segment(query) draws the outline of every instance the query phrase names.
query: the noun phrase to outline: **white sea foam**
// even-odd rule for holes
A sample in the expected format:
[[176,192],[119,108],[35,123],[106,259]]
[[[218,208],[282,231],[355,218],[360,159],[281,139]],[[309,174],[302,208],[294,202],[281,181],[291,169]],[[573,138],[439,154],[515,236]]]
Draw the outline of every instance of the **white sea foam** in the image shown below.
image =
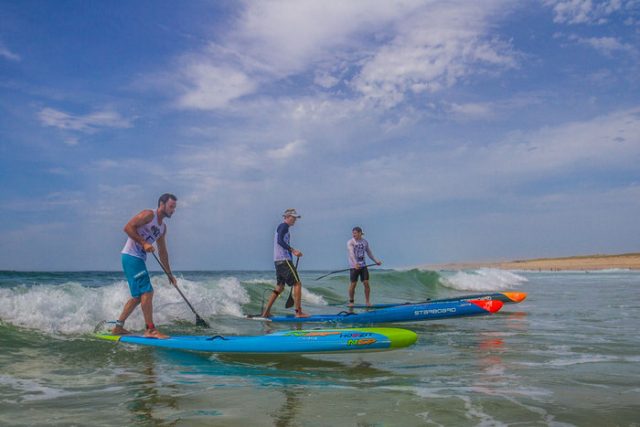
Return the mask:
[[327,305],[327,303],[321,295],[314,293],[308,289],[303,286],[302,289],[302,301],[308,303],[315,305]]
[[[18,326],[34,329],[53,334],[73,334],[90,332],[100,320],[117,318],[130,295],[126,281],[118,281],[110,285],[97,288],[84,287],[77,283],[69,282],[61,285],[6,288],[0,290],[0,320]],[[249,296],[236,277],[226,277],[205,283],[178,278],[178,285],[200,315],[204,317],[217,314],[242,316],[241,305],[249,302]],[[193,321],[193,314],[177,292],[164,276],[151,277],[154,288],[154,322],[159,325],[170,323],[177,320]],[[144,325],[141,311],[137,308],[127,322],[127,326],[136,329],[142,329]]]
[[277,283],[275,279],[250,279],[248,280],[242,280],[243,285],[244,284],[253,285],[269,285],[273,286]]
[[[302,288],[302,302],[315,305],[328,305],[325,299],[320,295],[313,292],[303,285]],[[252,284],[261,283],[269,284],[267,280],[260,280],[254,281],[255,279],[250,281],[244,280],[241,282],[244,284]],[[286,286],[283,292],[284,297],[287,298],[290,292],[292,292],[290,287]],[[274,279],[270,285],[275,288],[276,281]],[[267,286],[267,290],[269,289]]]
[[525,282],[528,282],[526,278],[512,272],[498,269],[487,269],[483,268],[472,272],[467,272],[461,271],[456,273],[451,276],[442,278],[441,281],[442,285],[453,289],[465,291],[496,291],[510,289],[520,285]]

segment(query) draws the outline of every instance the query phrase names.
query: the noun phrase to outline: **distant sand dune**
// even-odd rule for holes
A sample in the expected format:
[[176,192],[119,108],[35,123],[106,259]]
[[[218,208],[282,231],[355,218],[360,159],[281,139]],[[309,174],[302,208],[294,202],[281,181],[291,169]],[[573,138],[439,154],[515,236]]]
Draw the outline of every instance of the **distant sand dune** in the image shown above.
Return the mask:
[[460,269],[495,268],[509,270],[539,270],[544,271],[567,270],[592,270],[615,269],[627,269],[640,270],[640,253],[626,253],[628,254],[608,255],[590,255],[555,258],[544,258],[498,262],[469,262],[429,265],[422,266],[431,269],[451,269],[455,270]]

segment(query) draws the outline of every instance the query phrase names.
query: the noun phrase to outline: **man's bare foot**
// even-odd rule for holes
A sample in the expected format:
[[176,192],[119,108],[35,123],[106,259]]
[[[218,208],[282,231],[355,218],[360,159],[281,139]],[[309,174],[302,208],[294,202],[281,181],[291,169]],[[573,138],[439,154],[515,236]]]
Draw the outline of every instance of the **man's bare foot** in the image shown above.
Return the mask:
[[266,313],[262,313],[260,317],[267,318],[271,317],[271,313],[269,312],[264,312]]
[[116,325],[111,331],[112,334],[117,335],[126,335],[131,333],[123,327],[118,325]]
[[298,318],[305,318],[310,316],[310,315],[305,313],[301,311],[296,311],[295,317]]
[[145,330],[144,335],[144,337],[161,339],[165,339],[169,338],[169,336],[161,333],[157,329],[153,328],[154,329],[149,329]]

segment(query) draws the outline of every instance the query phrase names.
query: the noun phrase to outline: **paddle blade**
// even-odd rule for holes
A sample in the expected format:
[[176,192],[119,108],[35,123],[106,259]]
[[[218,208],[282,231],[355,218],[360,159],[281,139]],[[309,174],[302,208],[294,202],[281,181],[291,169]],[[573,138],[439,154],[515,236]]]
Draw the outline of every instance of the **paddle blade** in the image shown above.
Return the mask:
[[203,319],[200,316],[196,315],[196,326],[201,327],[210,328],[210,325]]
[[294,304],[294,300],[292,296],[292,292],[293,288],[291,290],[288,298],[285,305],[286,308],[291,308]]

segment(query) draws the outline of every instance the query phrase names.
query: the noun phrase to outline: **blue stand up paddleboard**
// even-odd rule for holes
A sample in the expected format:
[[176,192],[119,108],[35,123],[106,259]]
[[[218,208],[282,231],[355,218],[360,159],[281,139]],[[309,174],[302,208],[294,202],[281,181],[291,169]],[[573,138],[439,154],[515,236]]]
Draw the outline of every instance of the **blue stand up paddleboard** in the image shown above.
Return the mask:
[[434,302],[415,304],[400,305],[361,313],[343,312],[336,314],[330,314],[312,315],[308,317],[298,318],[293,315],[281,316],[273,316],[268,318],[258,317],[248,317],[254,319],[275,322],[301,323],[305,322],[353,324],[368,324],[431,320],[467,316],[486,315],[498,311],[503,305],[502,301],[492,300],[455,300],[457,301]]
[[375,352],[402,348],[412,345],[417,339],[417,334],[410,330],[395,328],[358,328],[350,329],[292,330],[275,332],[271,334],[256,336],[173,336],[166,339],[149,338],[135,335],[122,335],[96,334],[96,338],[124,343],[173,349],[218,353],[246,353],[250,354],[299,353]]
[[467,295],[441,299],[432,299],[423,301],[413,302],[386,303],[374,304],[368,306],[363,304],[355,304],[349,307],[359,309],[375,309],[386,308],[404,305],[418,304],[462,300],[497,300],[506,304],[513,303],[521,303],[527,296],[527,292],[498,292],[500,293],[483,294]]

